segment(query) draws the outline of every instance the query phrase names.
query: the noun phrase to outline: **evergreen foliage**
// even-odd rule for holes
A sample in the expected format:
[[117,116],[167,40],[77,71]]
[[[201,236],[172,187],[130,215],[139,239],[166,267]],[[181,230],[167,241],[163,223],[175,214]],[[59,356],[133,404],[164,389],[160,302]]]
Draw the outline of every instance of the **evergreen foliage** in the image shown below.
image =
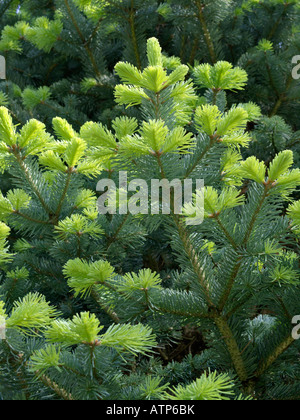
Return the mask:
[[[300,13],[298,1],[289,0],[155,1],[126,0],[110,1],[70,0],[4,0],[0,6],[0,51],[7,59],[7,80],[0,81],[0,164],[2,185],[0,196],[0,399],[51,400],[194,400],[299,399],[300,380],[299,357],[300,343],[292,333],[294,317],[300,314],[299,291],[300,180],[299,157],[299,83],[292,76],[292,57],[300,53]],[[180,214],[176,211],[172,189],[169,215],[161,205],[154,214],[134,214],[130,211],[99,213],[100,192],[97,183],[108,178],[118,185],[120,173],[126,171],[133,187],[126,198],[121,185],[115,193],[119,208],[129,205],[141,210],[144,197],[133,182],[140,178],[147,184],[146,201],[151,202],[151,180],[193,180],[193,201],[182,206]],[[204,192],[196,189],[199,178],[204,180]],[[204,211],[198,208],[198,199],[203,192]]]

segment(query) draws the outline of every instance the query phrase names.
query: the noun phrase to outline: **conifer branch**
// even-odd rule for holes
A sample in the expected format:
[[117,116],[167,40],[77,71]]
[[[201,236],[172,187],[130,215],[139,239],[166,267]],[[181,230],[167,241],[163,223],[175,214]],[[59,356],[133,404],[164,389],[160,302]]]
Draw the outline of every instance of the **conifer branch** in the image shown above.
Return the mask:
[[190,318],[192,316],[193,318],[206,319],[211,319],[214,317],[211,315],[203,312],[193,313],[193,315],[185,311],[183,311],[179,309],[166,309],[156,304],[154,305],[150,303],[149,307],[154,311],[179,316],[186,318]]
[[223,223],[222,223],[218,214],[216,214],[214,218],[221,229],[225,235],[227,239],[234,249],[238,249],[236,248],[238,247],[235,241],[226,228]]
[[54,220],[54,224],[57,224],[59,219],[60,213],[65,199],[70,185],[71,179],[72,176],[74,172],[74,168],[69,168],[68,171],[65,186],[60,199],[58,206],[53,219]]
[[4,5],[4,9],[1,10],[3,11],[1,11],[3,15],[5,15],[3,14],[7,11],[5,10],[8,10],[11,5],[12,4],[14,0],[9,0],[5,6]]
[[135,22],[135,15],[134,4],[134,0],[131,0],[131,5],[129,19],[130,28],[132,37],[132,40],[135,56],[138,68],[140,70],[142,69],[142,65],[139,51],[137,39],[136,35]]
[[122,222],[121,222],[116,231],[108,240],[107,245],[107,246],[108,251],[110,247],[117,239],[119,234],[123,228],[129,218],[129,213],[125,214],[127,215],[124,215]]
[[210,294],[209,286],[206,280],[205,273],[200,262],[197,254],[191,242],[189,237],[182,224],[177,216],[173,214],[173,219],[177,227],[178,232],[186,253],[191,263],[195,273],[197,276],[205,294],[207,302],[210,307],[215,307],[215,306],[211,299]]
[[[91,293],[92,298],[96,301],[101,308],[102,309],[107,313],[114,322],[115,323],[117,324],[121,321],[120,320],[118,316],[115,311],[114,311],[108,306],[102,302],[98,292],[94,289],[96,288],[92,288]],[[105,284],[106,286],[108,285],[106,284]]]
[[207,45],[210,55],[212,63],[215,64],[217,61],[217,59],[213,42],[206,22],[203,10],[205,6],[201,3],[201,0],[196,0],[195,4],[198,10],[198,15],[204,35],[205,41]]
[[87,41],[86,41],[88,45],[89,45],[97,34],[98,30],[99,31],[101,23],[103,22],[103,19],[104,18],[100,17],[93,31]]
[[266,199],[268,196],[270,186],[266,185],[265,184],[264,192],[253,215],[249,224],[249,226],[245,234],[244,238],[242,242],[243,245],[246,245],[250,237],[254,227],[255,223],[260,212]]
[[14,214],[16,214],[21,217],[31,222],[39,224],[47,225],[51,225],[52,223],[49,221],[45,221],[33,218],[25,214],[20,212],[21,211],[14,211]]
[[263,361],[259,369],[256,371],[255,376],[258,378],[264,374],[276,361],[293,343],[294,345],[295,339],[291,336],[293,335],[289,335],[283,342],[279,344],[275,350],[270,355],[265,361]]
[[209,152],[217,142],[218,141],[218,137],[216,136],[211,136],[210,141],[206,148],[205,148],[197,159],[193,164],[188,170],[186,174],[184,179],[187,179],[193,172],[199,164],[201,161]]
[[89,47],[89,46],[81,30],[78,25],[74,15],[72,12],[70,5],[68,0],[64,0],[67,10],[74,26],[81,40],[83,46],[87,53],[89,57],[96,76],[99,78],[101,75],[100,71],[97,65],[96,60],[92,51]]
[[40,202],[42,206],[48,215],[51,214],[51,210],[46,203],[36,185],[35,181],[32,177],[30,173],[29,169],[20,155],[17,150],[13,150],[13,153],[19,166],[22,170],[24,174],[24,175],[31,187],[34,193]]
[[28,384],[25,378],[25,367],[26,363],[24,363],[24,354],[19,352],[13,348],[11,344],[7,340],[3,340],[4,345],[7,349],[9,353],[9,355],[6,359],[10,360],[12,367],[13,365],[14,374],[17,379],[18,380],[22,390],[24,393],[26,400],[29,400],[31,395],[29,389]]
[[74,401],[74,399],[71,393],[68,392],[49,378],[48,376],[44,375],[39,375],[39,372],[37,372],[37,378],[47,387],[54,391],[56,395],[64,400],[69,401]]
[[226,344],[236,371],[239,378],[242,383],[248,379],[248,374],[240,350],[232,332],[228,324],[222,316],[217,315],[213,318]]
[[242,263],[241,262],[241,257],[238,257],[237,262],[235,265],[231,275],[229,281],[223,294],[220,300],[218,307],[220,311],[224,311],[223,310],[227,302],[233,287],[238,274]]
[[286,13],[287,9],[290,4],[291,3],[284,3],[283,5],[284,7],[281,14],[280,15],[272,27],[269,34],[268,33],[267,39],[270,40],[271,40],[276,33],[277,30],[283,18]]
[[[197,276],[205,294],[208,303],[211,307],[215,307],[210,297],[209,285],[207,284],[204,271],[188,235],[183,227],[181,222],[178,216],[174,212],[174,194],[172,190],[171,199],[171,213],[181,240],[184,246],[185,251],[191,262],[194,270]],[[162,162],[160,152],[156,152],[155,155],[160,169],[161,179],[165,179],[166,176]]]
[[272,117],[276,115],[284,102],[287,100],[286,94],[290,87],[293,81],[293,77],[290,75],[287,82],[285,92],[281,93],[278,98],[278,99],[273,108],[270,114],[270,117]]

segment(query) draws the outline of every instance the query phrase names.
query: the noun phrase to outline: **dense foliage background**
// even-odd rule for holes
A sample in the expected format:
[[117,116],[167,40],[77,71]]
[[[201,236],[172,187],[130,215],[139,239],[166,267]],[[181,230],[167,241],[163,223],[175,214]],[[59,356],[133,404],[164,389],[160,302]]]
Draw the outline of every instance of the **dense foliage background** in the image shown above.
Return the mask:
[[[300,7],[298,0],[170,0],[164,1],[146,0],[1,0],[0,5],[0,54],[6,58],[6,80],[0,81],[1,238],[0,314],[7,322],[7,338],[0,343],[0,398],[5,399],[220,399],[225,398],[300,399],[299,342],[291,339],[292,318],[299,314],[299,204],[300,83],[292,74],[294,57],[300,54]],[[177,218],[168,223],[165,217],[141,218],[130,215],[100,216],[96,209],[96,184],[102,178],[117,179],[116,172],[127,169],[133,178],[204,178],[205,185],[214,188],[206,193],[206,204],[212,207],[201,228],[185,231]],[[154,138],[168,139],[168,145],[153,146]],[[166,122],[166,132],[158,125],[158,119]],[[191,136],[196,137],[196,147],[192,147]],[[144,150],[135,142],[142,139]]]

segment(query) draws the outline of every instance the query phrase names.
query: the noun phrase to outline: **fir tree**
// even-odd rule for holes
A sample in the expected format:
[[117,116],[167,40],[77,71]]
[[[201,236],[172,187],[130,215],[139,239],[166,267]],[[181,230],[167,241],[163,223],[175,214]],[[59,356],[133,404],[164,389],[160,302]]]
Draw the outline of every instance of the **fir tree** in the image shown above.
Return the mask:
[[[299,315],[299,258],[300,206],[296,196],[300,181],[295,113],[299,104],[296,81],[292,80],[290,54],[297,52],[298,3],[274,1],[219,2],[136,2],[44,1],[37,9],[35,0],[3,3],[3,27],[0,49],[7,58],[8,80],[1,83],[0,134],[0,164],[4,183],[0,197],[0,357],[1,399],[47,399],[80,400],[147,399],[203,400],[224,399],[299,399],[300,376],[298,359],[299,342],[293,332],[295,315]],[[140,178],[147,183],[150,202],[151,180],[193,180],[193,201],[183,206],[179,215],[172,191],[169,214],[99,213],[98,181],[109,179],[117,183],[121,171],[128,171],[127,183]],[[116,192],[118,206],[141,202],[132,190],[125,201],[121,186]],[[197,190],[196,180],[204,179],[204,191]],[[254,14],[259,16],[253,28],[249,23]],[[197,205],[203,193],[204,213]],[[21,76],[12,69],[16,66],[26,72]],[[248,40],[244,46],[238,39]]]

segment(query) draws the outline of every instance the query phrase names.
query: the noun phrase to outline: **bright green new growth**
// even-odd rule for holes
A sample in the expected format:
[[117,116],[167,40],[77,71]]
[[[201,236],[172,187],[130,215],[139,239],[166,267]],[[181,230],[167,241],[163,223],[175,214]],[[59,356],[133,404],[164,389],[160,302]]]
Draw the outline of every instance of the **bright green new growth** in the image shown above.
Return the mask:
[[46,302],[44,297],[40,295],[36,294],[29,294],[22,299],[15,303],[10,316],[6,321],[7,328],[18,328],[22,329],[26,334],[27,330],[33,334],[35,330],[44,329],[51,323],[53,318],[57,315],[57,311]]
[[234,383],[232,381],[227,375],[223,375],[217,376],[215,371],[215,373],[209,375],[205,374],[194,382],[189,385],[185,387],[179,385],[178,387],[174,389],[173,393],[167,395],[167,398],[171,400],[200,400],[204,401],[213,400],[230,400],[230,398],[233,394],[232,389],[234,387]]
[[147,292],[152,289],[156,289],[161,290],[161,279],[159,275],[155,273],[153,273],[148,268],[144,270],[140,270],[138,274],[132,273],[127,273],[124,277],[121,284],[118,287],[118,291],[127,296],[131,297],[134,292],[139,290]]
[[64,269],[64,274],[68,279],[68,283],[71,288],[78,294],[87,295],[91,293],[95,285],[100,284],[100,285],[107,281],[111,279],[114,273],[113,267],[106,261],[98,261],[92,264],[90,264],[79,259],[69,260]]
[[199,86],[210,89],[217,90],[242,90],[245,86],[247,82],[248,78],[247,73],[239,67],[233,68],[232,64],[227,62],[220,61],[214,66],[207,64],[203,64],[199,66],[194,69],[194,74],[196,82]]
[[165,91],[169,91],[173,102],[169,101],[170,105],[176,116],[176,123],[182,125],[187,122],[192,112],[193,107],[196,103],[197,97],[193,92],[191,80],[185,81],[185,78],[188,72],[188,66],[180,65],[173,71],[169,75],[163,65],[163,56],[159,45],[157,39],[154,38],[148,41],[147,48],[147,53],[149,66],[142,72],[130,64],[121,62],[116,65],[115,70],[121,80],[125,84],[117,85],[115,89],[115,96],[117,103],[130,107],[139,105],[149,102],[153,109],[152,114],[154,118],[158,119],[159,115],[157,113],[159,96]]
[[38,351],[31,357],[31,361],[29,369],[32,373],[38,372],[38,376],[42,375],[49,369],[53,367],[59,369],[60,349],[57,349],[55,346],[49,345],[44,348]]
[[[61,345],[62,346],[72,346],[80,344],[93,347],[105,347],[114,348],[118,351],[122,352],[127,351],[136,354],[149,352],[156,344],[154,337],[150,329],[141,325],[132,326],[128,325],[122,325],[112,326],[107,330],[105,334],[100,335],[100,331],[103,329],[94,315],[86,312],[75,316],[71,321],[55,320],[45,332],[45,337],[47,342]],[[59,363],[60,357],[60,349],[52,345],[47,345],[44,350],[37,351],[31,358],[30,370],[41,374],[51,367],[63,367],[63,362]]]

